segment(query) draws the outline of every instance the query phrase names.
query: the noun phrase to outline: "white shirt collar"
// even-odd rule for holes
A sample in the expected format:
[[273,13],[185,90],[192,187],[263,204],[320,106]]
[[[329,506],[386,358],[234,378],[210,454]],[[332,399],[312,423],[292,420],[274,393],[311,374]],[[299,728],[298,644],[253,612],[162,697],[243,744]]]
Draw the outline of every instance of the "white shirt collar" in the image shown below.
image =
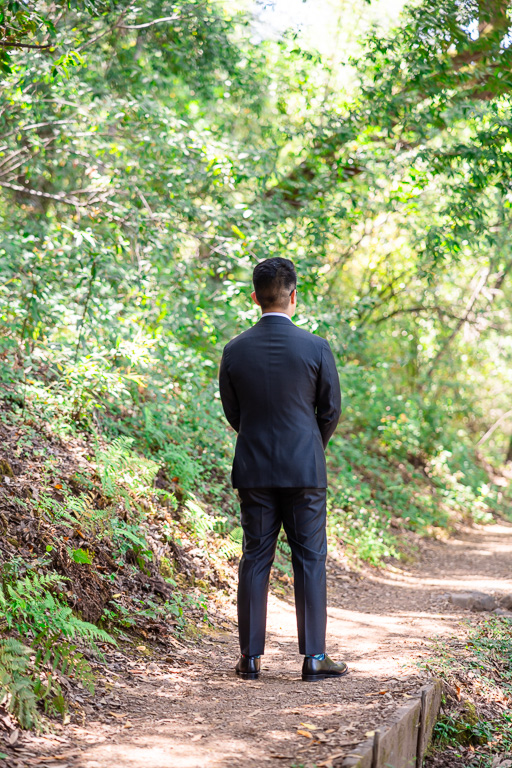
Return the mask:
[[290,317],[290,316],[285,313],[279,312],[266,312],[262,314],[262,317],[273,316],[285,317],[287,319],[291,321],[289,322],[293,322]]

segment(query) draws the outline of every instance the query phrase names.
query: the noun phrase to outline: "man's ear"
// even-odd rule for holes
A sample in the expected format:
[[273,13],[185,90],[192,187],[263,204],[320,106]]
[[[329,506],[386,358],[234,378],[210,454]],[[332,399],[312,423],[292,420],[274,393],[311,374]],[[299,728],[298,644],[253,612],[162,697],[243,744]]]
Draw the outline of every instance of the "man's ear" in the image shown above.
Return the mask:
[[254,290],[251,294],[251,297],[255,303],[259,306],[261,306],[260,303],[257,298],[256,295],[255,291]]

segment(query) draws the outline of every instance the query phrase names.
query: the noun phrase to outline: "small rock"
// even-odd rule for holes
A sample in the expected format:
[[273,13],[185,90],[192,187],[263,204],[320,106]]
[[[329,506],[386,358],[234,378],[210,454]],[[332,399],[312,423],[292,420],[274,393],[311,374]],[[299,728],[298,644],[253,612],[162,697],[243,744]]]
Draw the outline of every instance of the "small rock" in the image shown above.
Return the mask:
[[473,606],[473,601],[474,599],[472,593],[453,593],[449,595],[449,599],[452,603],[458,607],[466,609],[471,609]]
[[497,600],[491,595],[476,591],[471,592],[451,593],[449,596],[450,601],[455,605],[464,609],[471,609],[475,611],[493,611],[497,606]]
[[508,617],[508,618],[512,617],[512,612],[498,607],[491,612],[494,614],[500,616]]
[[512,594],[508,594],[501,597],[499,602],[500,602],[501,607],[508,611],[512,611]]
[[488,595],[483,593],[474,593],[475,597],[473,605],[473,611],[490,611],[494,610],[497,606],[497,601],[492,595]]

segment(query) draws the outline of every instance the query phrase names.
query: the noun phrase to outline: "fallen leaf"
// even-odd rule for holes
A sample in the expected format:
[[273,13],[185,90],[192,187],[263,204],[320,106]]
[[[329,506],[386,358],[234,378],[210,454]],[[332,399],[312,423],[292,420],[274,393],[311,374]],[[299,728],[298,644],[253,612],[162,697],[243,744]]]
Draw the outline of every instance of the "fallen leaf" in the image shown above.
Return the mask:
[[108,714],[109,714],[115,718],[120,719],[122,719],[128,716],[127,714],[121,714],[115,713],[110,711]]
[[136,647],[136,650],[142,651],[146,651],[147,650],[146,646],[142,645]]
[[58,755],[51,755],[37,757],[40,762],[50,762],[62,760],[81,754],[81,749],[73,749],[73,750],[62,753]]
[[14,729],[10,734],[7,741],[10,745],[14,745],[17,741],[19,737],[19,733],[20,733],[19,729]]
[[344,756],[345,752],[341,751],[342,752],[337,752],[330,755],[324,760],[320,762],[317,763],[318,768],[324,767],[328,768],[333,765],[332,764],[333,761],[338,758]]
[[313,739],[313,737],[311,733],[309,731],[298,729],[297,732],[298,735],[301,735],[307,738],[312,739]]
[[130,721],[125,721],[127,722],[122,725],[123,729],[133,728],[133,723]]
[[324,732],[327,734],[332,733],[334,733],[336,729],[334,729],[330,728],[332,729],[328,729]]
[[384,695],[385,694],[389,692],[387,691],[389,690],[385,689],[383,690],[382,690],[378,692],[380,695]]
[[196,734],[196,735],[192,737],[190,741],[192,742],[196,742],[200,740],[203,736],[202,734]]
[[365,732],[365,736],[366,738],[370,738],[374,736],[375,735],[375,731],[372,730],[370,731]]
[[310,731],[313,730],[317,730],[318,728],[319,727],[311,723],[301,722],[300,725]]

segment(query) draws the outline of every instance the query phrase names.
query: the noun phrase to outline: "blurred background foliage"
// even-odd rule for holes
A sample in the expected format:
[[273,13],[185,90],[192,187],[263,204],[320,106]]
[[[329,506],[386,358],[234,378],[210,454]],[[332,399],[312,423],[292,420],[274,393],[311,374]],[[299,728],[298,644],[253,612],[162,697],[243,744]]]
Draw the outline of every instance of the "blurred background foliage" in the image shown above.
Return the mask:
[[[130,439],[131,450],[159,463],[183,497],[195,494],[236,523],[236,502],[228,482],[234,436],[223,420],[217,389],[217,370],[223,344],[258,318],[249,298],[251,271],[259,259],[277,255],[293,258],[299,274],[298,325],[328,338],[337,358],[343,394],[343,416],[329,449],[331,528],[357,555],[375,563],[398,552],[400,529],[435,533],[461,518],[485,522],[508,501],[505,481],[497,469],[512,458],[510,227],[512,223],[511,13],[507,0],[418,0],[409,4],[347,0],[275,4],[279,25],[265,3],[195,0],[149,0],[145,2],[0,3],[0,353],[3,396],[18,412],[46,420],[59,436],[99,432],[105,440]],[[298,29],[294,10],[317,18]]]

